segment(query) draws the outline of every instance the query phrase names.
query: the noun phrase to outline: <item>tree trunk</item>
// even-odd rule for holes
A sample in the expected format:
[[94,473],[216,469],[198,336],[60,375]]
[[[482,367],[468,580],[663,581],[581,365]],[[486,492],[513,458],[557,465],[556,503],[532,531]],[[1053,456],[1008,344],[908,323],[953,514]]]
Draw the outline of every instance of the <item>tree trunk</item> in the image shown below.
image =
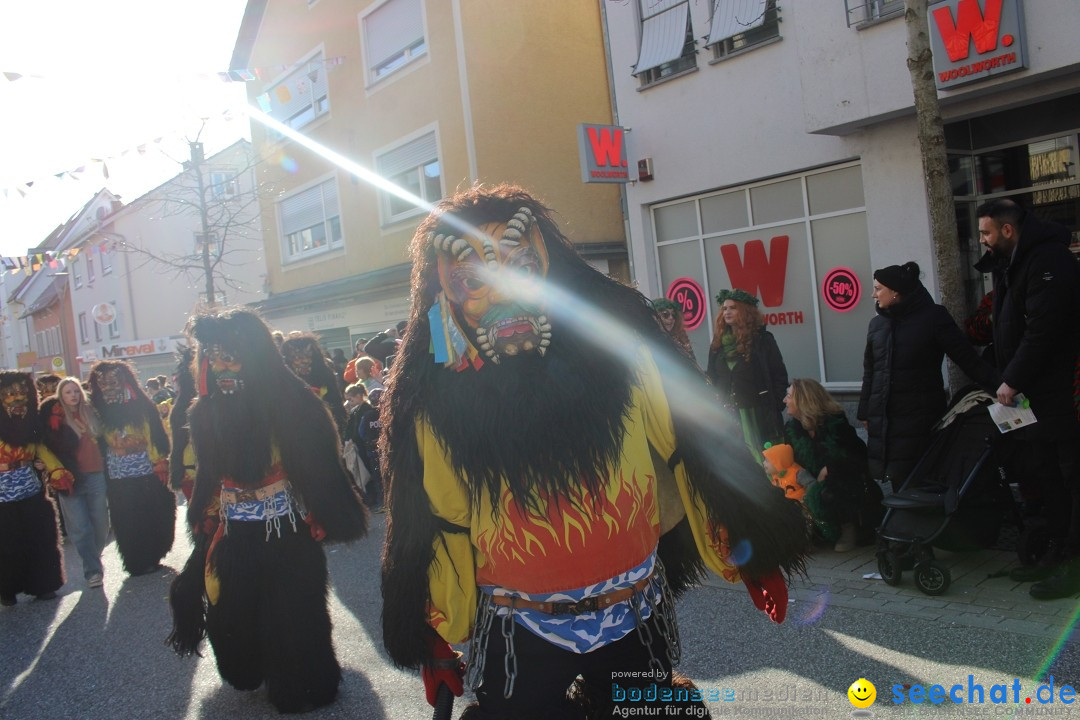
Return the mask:
[[[905,23],[907,31],[908,51],[907,63],[913,88],[919,145],[928,200],[935,270],[938,281],[941,303],[959,324],[967,314],[963,290],[964,284],[959,262],[960,251],[954,200],[950,181],[943,126],[933,70],[928,21],[928,0],[905,0]],[[950,390],[955,393],[966,381],[964,374],[950,361],[948,365]]]

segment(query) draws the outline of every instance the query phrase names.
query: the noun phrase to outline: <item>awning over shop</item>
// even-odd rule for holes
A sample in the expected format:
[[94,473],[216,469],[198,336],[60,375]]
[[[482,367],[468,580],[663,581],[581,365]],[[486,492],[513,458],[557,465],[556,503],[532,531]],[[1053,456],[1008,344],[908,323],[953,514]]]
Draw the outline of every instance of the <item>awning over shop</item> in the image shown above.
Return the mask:
[[689,6],[686,0],[641,0],[642,33],[639,57],[633,73],[638,74],[675,60],[681,56],[686,42],[686,35],[689,12]]

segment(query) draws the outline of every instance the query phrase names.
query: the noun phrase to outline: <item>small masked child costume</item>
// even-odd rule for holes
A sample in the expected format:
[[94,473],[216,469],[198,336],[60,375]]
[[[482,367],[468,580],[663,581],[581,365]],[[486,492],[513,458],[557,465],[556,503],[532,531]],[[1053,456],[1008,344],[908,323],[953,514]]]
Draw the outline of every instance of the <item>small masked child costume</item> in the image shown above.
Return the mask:
[[110,517],[119,553],[126,571],[132,575],[141,575],[154,571],[172,547],[175,531],[176,498],[168,487],[169,440],[156,407],[139,385],[130,366],[124,361],[99,361],[92,367],[90,376],[91,400],[102,424],[101,449],[104,461]]
[[[383,641],[396,665],[422,669],[430,702],[442,683],[460,695],[463,684],[450,643],[470,642],[467,684],[476,690],[478,705],[466,710],[467,718],[607,718],[620,708],[612,685],[644,687],[628,673],[655,671],[657,685],[668,689],[681,651],[673,600],[705,567],[733,582],[744,581],[756,605],[780,622],[787,608],[786,586],[780,572],[799,569],[808,540],[803,514],[767,481],[739,438],[725,428],[709,392],[703,375],[667,336],[646,297],[593,270],[578,256],[541,204],[517,187],[475,188],[443,201],[413,236],[413,309],[383,403],[383,466],[388,484],[389,516],[383,567]],[[702,704],[659,701],[669,716],[700,715]],[[565,698],[573,682],[575,700]]]
[[238,690],[254,690],[265,682],[271,704],[280,712],[302,712],[334,701],[342,673],[334,652],[327,600],[329,582],[323,542],[356,540],[366,532],[366,515],[342,462],[338,434],[325,404],[285,364],[264,322],[251,311],[234,310],[195,318],[190,331],[198,346],[196,380],[199,396],[189,409],[190,439],[197,459],[195,483],[187,514],[194,550],[169,592],[175,627],[167,642],[181,655],[196,653],[203,637],[209,638],[221,677]]
[[0,605],[14,605],[20,592],[50,600],[65,581],[55,505],[47,495],[34,465],[35,458],[42,461],[45,467],[43,474],[51,488],[57,492],[71,492],[74,479],[41,440],[36,389],[29,373],[0,371],[0,526]]

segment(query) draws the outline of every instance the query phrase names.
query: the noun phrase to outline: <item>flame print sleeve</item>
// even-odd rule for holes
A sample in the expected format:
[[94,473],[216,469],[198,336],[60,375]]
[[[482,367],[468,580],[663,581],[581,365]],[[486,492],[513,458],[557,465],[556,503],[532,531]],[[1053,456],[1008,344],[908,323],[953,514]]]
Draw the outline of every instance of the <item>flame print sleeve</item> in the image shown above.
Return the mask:
[[469,638],[477,601],[476,571],[470,529],[470,507],[466,491],[453,472],[446,455],[446,451],[423,421],[417,421],[417,440],[424,466],[424,486],[433,515],[452,525],[463,528],[464,532],[438,532],[434,538],[433,559],[428,569],[429,604],[428,609],[428,623],[449,643],[460,643]]
[[[691,492],[685,466],[681,462],[673,469],[679,496],[685,509],[698,552],[709,569],[730,582],[738,582],[740,578],[737,568],[731,560],[726,530],[722,527],[715,527],[709,522],[704,507],[695,500]],[[676,452],[678,440],[675,436],[670,409],[657,366],[648,349],[642,347],[639,358],[639,384],[635,391],[642,395],[636,400],[643,409],[647,436],[651,444],[663,458],[669,458]]]

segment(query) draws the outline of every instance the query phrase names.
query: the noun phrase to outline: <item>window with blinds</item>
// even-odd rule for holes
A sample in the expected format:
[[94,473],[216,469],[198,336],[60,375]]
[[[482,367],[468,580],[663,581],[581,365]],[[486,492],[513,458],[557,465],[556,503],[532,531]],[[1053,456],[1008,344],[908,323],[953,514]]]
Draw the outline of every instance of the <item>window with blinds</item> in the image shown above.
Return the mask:
[[[381,176],[403,189],[429,203],[433,203],[443,196],[436,135],[433,131],[375,157],[376,169]],[[384,192],[380,192],[383,224],[390,224],[425,211],[407,200]]]
[[712,47],[714,59],[720,59],[780,37],[780,18],[776,0],[715,0],[708,38],[705,45]]
[[283,264],[320,254],[343,244],[336,179],[332,178],[315,186],[289,196],[277,203],[282,234],[282,260]]
[[374,10],[361,17],[360,22],[369,84],[380,80],[425,54],[427,50],[423,19],[422,0],[387,0]]
[[270,104],[269,114],[278,121],[294,129],[299,129],[329,111],[328,87],[323,53],[319,52],[303,62],[283,80],[271,87],[267,93]]

